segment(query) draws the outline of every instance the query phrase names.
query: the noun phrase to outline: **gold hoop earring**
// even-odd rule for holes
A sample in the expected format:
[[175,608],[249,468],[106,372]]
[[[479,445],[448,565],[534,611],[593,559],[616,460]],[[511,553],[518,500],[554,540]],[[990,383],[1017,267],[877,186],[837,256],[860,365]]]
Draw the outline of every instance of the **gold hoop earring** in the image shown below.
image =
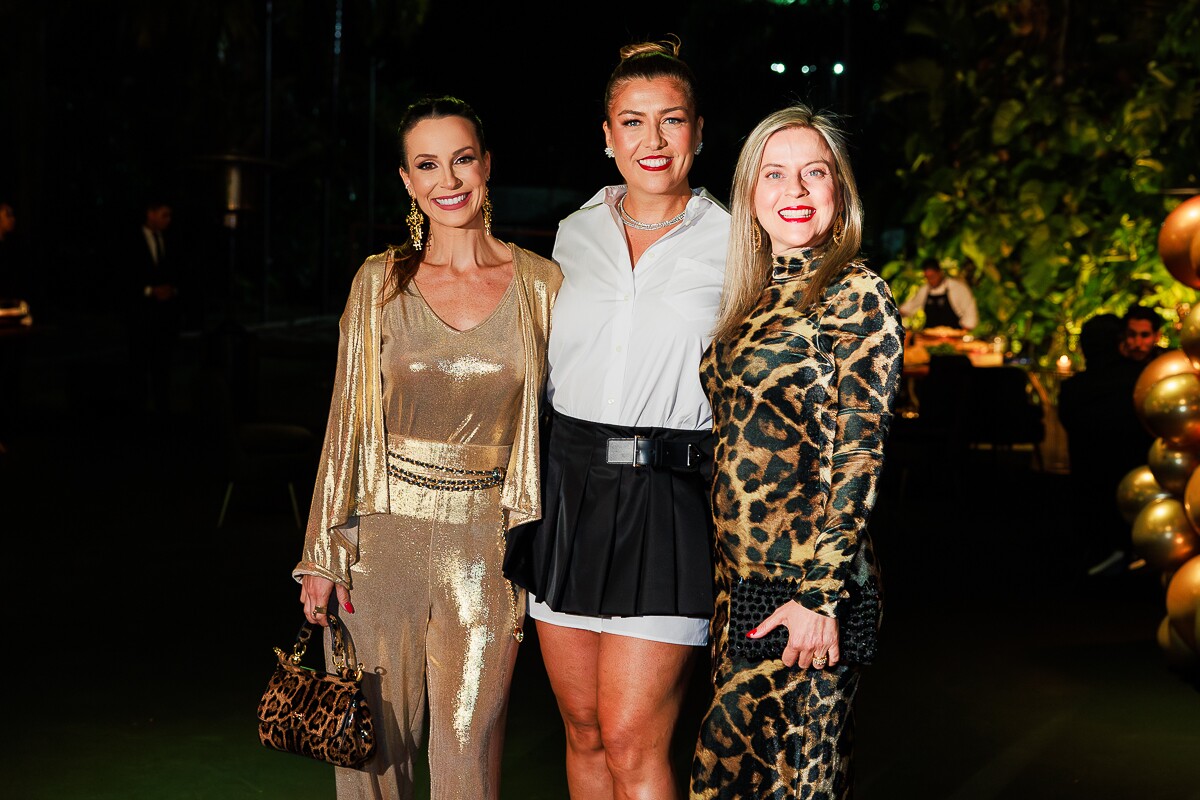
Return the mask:
[[759,224],[753,220],[751,221],[752,243],[753,251],[759,251],[762,247],[762,239]]
[[492,213],[493,209],[489,193],[485,185],[483,204],[482,202],[482,211],[485,235],[492,236]]
[[415,198],[413,198],[411,204],[410,210],[406,218],[407,225],[410,233],[410,240],[414,249],[418,251],[422,250],[424,237],[423,233],[424,216],[421,212]]

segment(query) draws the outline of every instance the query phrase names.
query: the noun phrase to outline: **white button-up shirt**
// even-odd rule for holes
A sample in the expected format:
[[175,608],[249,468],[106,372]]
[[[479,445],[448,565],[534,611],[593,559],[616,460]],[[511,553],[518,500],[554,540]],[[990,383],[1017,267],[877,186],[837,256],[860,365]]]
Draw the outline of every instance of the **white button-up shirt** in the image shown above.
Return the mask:
[[607,186],[560,224],[552,255],[565,276],[552,312],[547,395],[555,411],[580,419],[634,427],[663,427],[684,430],[709,430],[712,410],[699,380],[699,363],[711,339],[721,296],[730,223],[729,211],[704,189],[694,189],[682,222],[645,251],[634,270],[616,203],[625,194],[625,186]]

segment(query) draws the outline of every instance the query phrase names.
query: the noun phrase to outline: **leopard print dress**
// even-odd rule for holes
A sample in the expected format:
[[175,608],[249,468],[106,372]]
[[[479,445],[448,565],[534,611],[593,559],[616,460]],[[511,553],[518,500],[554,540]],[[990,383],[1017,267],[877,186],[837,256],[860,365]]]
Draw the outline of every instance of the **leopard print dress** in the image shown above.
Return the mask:
[[[713,408],[716,439],[712,501],[716,537],[717,601],[712,625],[714,698],[702,725],[691,777],[691,798],[799,798],[829,800],[851,796],[852,707],[860,672],[857,665],[842,664],[822,670],[786,667],[780,659],[752,662],[729,653],[729,590],[736,577],[780,577],[800,580],[796,601],[813,611],[844,620],[853,598],[866,592],[878,597],[879,575],[865,525],[874,502],[902,366],[903,334],[900,316],[886,282],[859,262],[848,264],[827,288],[820,303],[806,310],[798,307],[804,288],[821,263],[812,251],[774,260],[771,282],[734,339],[712,344],[700,369]],[[869,631],[873,638],[879,618],[873,616]]]

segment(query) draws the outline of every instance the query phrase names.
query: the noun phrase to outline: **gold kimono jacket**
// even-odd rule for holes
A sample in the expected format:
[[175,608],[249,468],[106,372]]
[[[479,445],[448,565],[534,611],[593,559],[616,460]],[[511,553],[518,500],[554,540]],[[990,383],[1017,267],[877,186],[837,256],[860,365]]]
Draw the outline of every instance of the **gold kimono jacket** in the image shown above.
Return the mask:
[[[390,513],[380,356],[382,307],[380,301],[393,255],[391,251],[369,257],[356,273],[340,323],[339,347],[332,402],[309,517],[302,559],[292,571],[297,582],[306,574],[320,575],[352,589],[350,568],[358,559],[358,517],[370,514]],[[546,374],[546,349],[549,335],[551,308],[563,276],[556,263],[510,243],[514,264],[514,277],[524,351],[525,371],[517,431],[502,488],[501,505],[506,511],[508,529],[541,518],[538,415]]]

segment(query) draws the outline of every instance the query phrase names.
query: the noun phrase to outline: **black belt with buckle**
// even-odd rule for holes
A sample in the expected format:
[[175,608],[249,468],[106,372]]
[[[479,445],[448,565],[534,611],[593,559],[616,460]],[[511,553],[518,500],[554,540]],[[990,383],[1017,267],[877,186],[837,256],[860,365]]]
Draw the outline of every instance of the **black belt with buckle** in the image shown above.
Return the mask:
[[690,469],[698,468],[703,458],[703,451],[695,444],[634,436],[630,438],[608,438],[606,447],[607,463],[640,467],[648,466],[661,468]]

